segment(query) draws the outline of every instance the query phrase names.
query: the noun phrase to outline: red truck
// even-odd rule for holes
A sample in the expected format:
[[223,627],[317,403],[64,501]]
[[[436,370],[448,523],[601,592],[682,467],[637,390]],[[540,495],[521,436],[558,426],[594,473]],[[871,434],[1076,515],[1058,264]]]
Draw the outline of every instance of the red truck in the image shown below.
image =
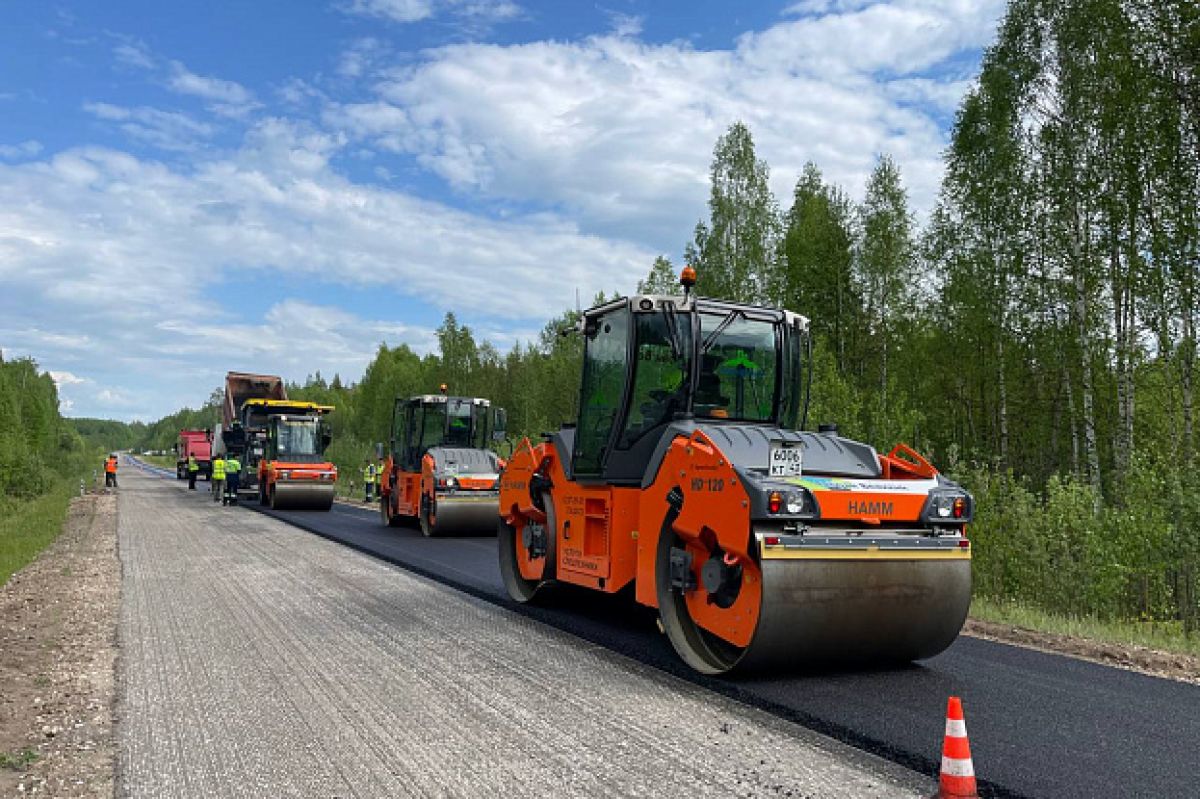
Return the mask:
[[211,431],[207,430],[181,430],[175,447],[177,458],[177,479],[186,479],[188,474],[188,462],[189,456],[194,456],[199,464],[199,475],[206,479],[210,479],[211,473],[212,456]]

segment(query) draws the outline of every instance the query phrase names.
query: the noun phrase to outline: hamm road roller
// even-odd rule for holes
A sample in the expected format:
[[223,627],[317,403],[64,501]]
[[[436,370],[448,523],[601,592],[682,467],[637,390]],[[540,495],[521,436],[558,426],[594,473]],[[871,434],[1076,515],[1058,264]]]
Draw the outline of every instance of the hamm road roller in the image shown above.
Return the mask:
[[[395,527],[416,518],[424,535],[430,537],[451,533],[491,534],[496,529],[501,463],[497,455],[487,448],[490,441],[504,437],[506,415],[502,408],[493,408],[489,399],[447,396],[444,383],[439,394],[395,400],[393,410],[390,452],[383,467],[380,485],[380,506],[382,523]],[[383,444],[376,445],[382,457]]]
[[303,401],[252,399],[246,401],[247,416],[252,413],[265,415],[260,457],[257,462],[257,487],[260,504],[268,505],[273,509],[291,509],[330,510],[334,502],[337,468],[324,454],[331,441],[331,434],[323,417],[333,411],[333,407]]
[[533,602],[543,587],[558,581],[612,594],[630,586],[638,602],[658,609],[661,625],[677,653],[691,667],[706,674],[783,669],[828,662],[888,663],[932,657],[954,642],[967,616],[971,592],[970,547],[965,530],[974,510],[972,497],[910,448],[900,444],[887,454],[838,435],[831,426],[816,433],[803,430],[808,401],[809,336],[807,319],[788,311],[695,297],[695,270],[684,268],[682,296],[633,296],[584,311],[578,328],[585,340],[578,417],[537,444],[521,441],[503,473],[500,492],[499,559],[505,586],[515,601]]

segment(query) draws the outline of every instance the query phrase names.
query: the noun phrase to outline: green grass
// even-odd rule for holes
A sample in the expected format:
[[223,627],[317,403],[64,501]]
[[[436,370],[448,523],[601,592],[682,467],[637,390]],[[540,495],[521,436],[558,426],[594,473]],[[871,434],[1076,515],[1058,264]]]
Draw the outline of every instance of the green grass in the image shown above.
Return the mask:
[[16,771],[22,770],[36,761],[39,756],[37,752],[30,748],[26,748],[19,752],[7,753],[9,752],[0,752],[0,768]]
[[977,620],[1010,625],[1046,633],[1072,636],[1096,641],[1125,645],[1138,645],[1163,651],[1200,656],[1200,634],[1184,635],[1180,622],[1132,622],[1106,621],[1091,617],[1082,617],[1053,614],[1020,602],[998,601],[977,597],[972,600],[970,615]]
[[78,481],[62,480],[49,492],[31,501],[19,501],[0,497],[0,585],[5,584],[11,575],[31,561],[58,536],[62,529],[71,496],[78,491]]

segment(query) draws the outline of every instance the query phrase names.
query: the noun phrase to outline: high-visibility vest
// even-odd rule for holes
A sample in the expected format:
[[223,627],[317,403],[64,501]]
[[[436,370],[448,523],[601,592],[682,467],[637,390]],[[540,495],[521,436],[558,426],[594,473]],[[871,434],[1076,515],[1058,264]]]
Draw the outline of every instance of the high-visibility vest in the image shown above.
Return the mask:
[[107,458],[105,464],[105,473],[116,473],[117,469],[117,460],[114,458]]
[[376,482],[377,472],[376,467],[373,463],[369,463],[364,469],[363,473],[364,475],[364,483],[372,483]]
[[230,457],[224,462],[226,475],[231,474],[239,474],[242,466],[236,457]]
[[225,473],[226,463],[224,459],[218,457],[212,461],[212,475],[214,480],[225,480]]
[[199,465],[194,455],[189,455],[188,460],[188,471],[193,472],[199,470]]

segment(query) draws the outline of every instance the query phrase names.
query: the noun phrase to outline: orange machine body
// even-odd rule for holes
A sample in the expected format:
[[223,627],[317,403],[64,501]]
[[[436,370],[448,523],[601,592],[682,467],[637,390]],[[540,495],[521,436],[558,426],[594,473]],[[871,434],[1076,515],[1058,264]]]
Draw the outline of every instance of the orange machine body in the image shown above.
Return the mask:
[[[527,438],[517,446],[501,480],[501,516],[519,531],[530,519],[545,526],[554,539],[549,549],[554,559],[528,557],[526,549],[517,549],[521,576],[533,581],[552,579],[608,593],[616,593],[633,583],[637,602],[658,608],[655,577],[659,539],[671,489],[683,492],[682,512],[672,522],[673,531],[684,540],[698,569],[709,552],[722,551],[727,562],[739,564],[745,572],[742,589],[732,607],[718,609],[698,591],[688,596],[689,609],[698,625],[737,645],[747,646],[757,625],[761,598],[761,573],[751,517],[751,500],[730,460],[708,436],[699,431],[672,441],[653,481],[646,488],[570,481],[554,448],[549,443],[533,444]],[[858,481],[854,491],[820,479],[799,480],[815,497],[823,523],[859,527],[863,530],[900,523],[917,523],[926,504],[925,482],[936,479],[937,471],[908,447],[900,444],[888,455],[879,455],[880,466],[889,476],[873,491],[868,481]],[[530,486],[550,486],[551,510],[533,504]],[[911,492],[895,492],[899,480],[921,481]]]
[[658,609],[661,627],[686,663],[707,674],[834,659],[909,660],[933,656],[954,642],[970,602],[970,545],[965,532],[974,507],[970,495],[905,444],[879,455],[871,446],[838,435],[835,424],[806,431],[802,411],[808,395],[808,320],[788,311],[691,296],[686,272],[683,297],[652,295],[619,298],[581,313],[583,360],[577,417],[536,444],[526,438],[516,447],[500,481],[498,562],[507,592],[517,602],[541,601],[545,584],[566,583],[610,594],[629,590],[639,603]]
[[503,432],[503,410],[492,408],[490,401],[480,398],[454,397],[438,394],[396,399],[394,407],[391,442],[382,467],[379,498],[382,522],[390,526],[417,521],[426,535],[433,536],[452,531],[493,534],[497,523],[496,507],[502,461],[485,446],[497,429]]

